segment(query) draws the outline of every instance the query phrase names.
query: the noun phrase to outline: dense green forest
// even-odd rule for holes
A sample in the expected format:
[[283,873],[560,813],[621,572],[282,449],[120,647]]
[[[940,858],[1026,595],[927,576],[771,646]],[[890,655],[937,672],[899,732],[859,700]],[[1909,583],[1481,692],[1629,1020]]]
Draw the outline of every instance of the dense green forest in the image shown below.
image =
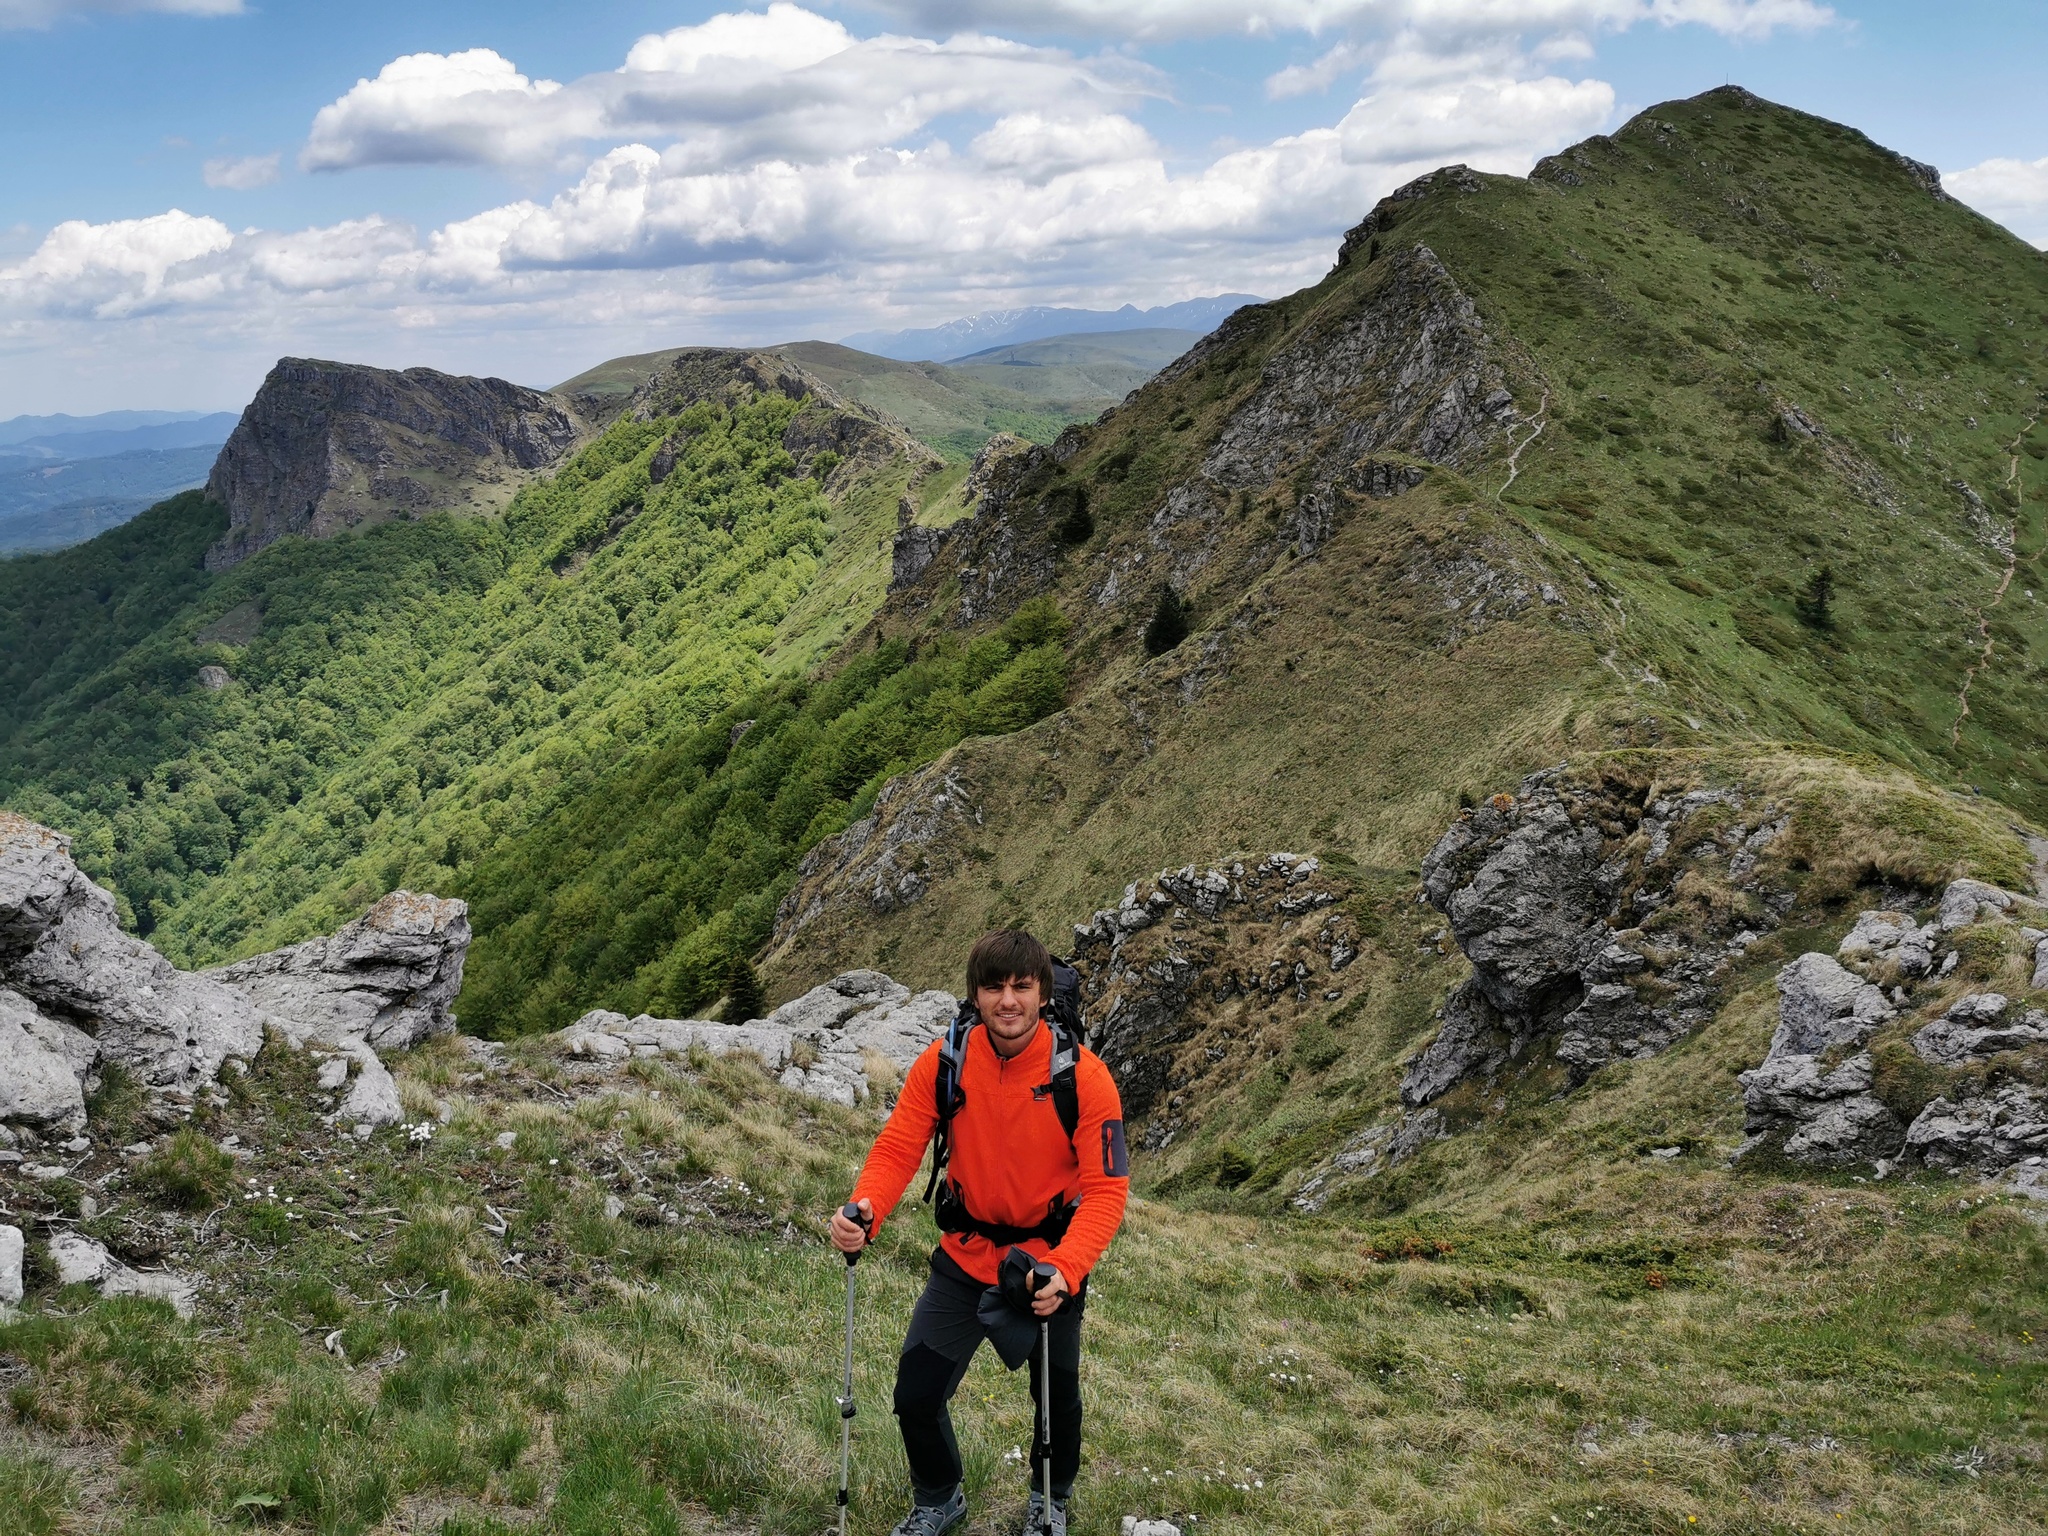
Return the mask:
[[1065,621],[1049,598],[1028,603],[999,633],[970,640],[949,637],[913,658],[902,640],[888,640],[823,681],[789,679],[735,704],[674,744],[603,777],[524,835],[495,844],[463,879],[481,936],[472,951],[464,998],[465,1027],[512,1035],[547,1026],[594,1002],[629,1012],[683,1013],[718,995],[728,958],[760,947],[801,853],[866,811],[887,779],[934,758],[966,735],[1012,732],[1058,709],[1066,686]]
[[[473,897],[483,918],[477,1026],[536,1027],[601,996],[684,1007],[707,1000],[729,949],[759,943],[783,876],[810,843],[843,823],[892,771],[932,756],[971,729],[1011,729],[1058,706],[1063,678],[1054,615],[955,650],[873,652],[829,689],[775,677],[766,653],[779,641],[798,667],[809,654],[779,627],[814,585],[839,514],[779,442],[797,402],[765,396],[647,421],[621,420],[552,477],[523,491],[501,520],[431,516],[325,542],[287,540],[217,577],[202,573],[198,556],[223,525],[220,510],[189,494],[78,550],[0,565],[8,692],[0,798],[78,836],[81,860],[116,891],[126,919],[182,964],[206,964],[334,927],[400,885]],[[619,794],[642,796],[669,866],[657,877],[605,842],[621,826]],[[598,869],[625,925],[569,933],[550,919],[583,888],[555,886]],[[657,486],[648,466],[664,440],[682,451]],[[728,755],[730,720],[761,721]],[[222,668],[226,686],[203,686],[204,666]]]

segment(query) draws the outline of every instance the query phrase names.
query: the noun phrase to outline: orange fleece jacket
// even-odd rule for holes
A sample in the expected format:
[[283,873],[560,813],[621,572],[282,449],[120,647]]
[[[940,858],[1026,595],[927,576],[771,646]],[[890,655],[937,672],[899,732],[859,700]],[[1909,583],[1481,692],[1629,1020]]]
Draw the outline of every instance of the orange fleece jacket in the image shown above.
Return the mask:
[[[1049,1199],[1080,1199],[1080,1206],[1057,1248],[1035,1239],[1022,1246],[1057,1266],[1075,1291],[1106,1250],[1125,1213],[1129,1184],[1119,1095],[1107,1066],[1092,1051],[1081,1050],[1075,1071],[1079,1118],[1071,1147],[1049,1091],[1052,1032],[1043,1022],[1018,1055],[1005,1060],[994,1050],[985,1027],[970,1031],[961,1077],[966,1101],[953,1119],[950,1176],[974,1217],[997,1225],[1034,1226],[1045,1218]],[[851,1198],[871,1200],[876,1233],[920,1168],[937,1124],[936,1086],[941,1042],[935,1040],[910,1068],[894,1110],[868,1156]],[[965,1272],[986,1284],[995,1284],[1004,1250],[980,1235],[946,1233],[940,1245]]]

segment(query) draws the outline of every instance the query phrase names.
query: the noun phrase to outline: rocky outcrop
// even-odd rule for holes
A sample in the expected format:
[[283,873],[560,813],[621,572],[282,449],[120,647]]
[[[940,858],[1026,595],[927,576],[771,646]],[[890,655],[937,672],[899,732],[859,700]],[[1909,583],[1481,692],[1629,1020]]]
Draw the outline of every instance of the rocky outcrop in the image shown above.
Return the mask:
[[[1946,947],[1966,929],[1985,929],[1996,944],[2018,952],[2021,975],[2031,972],[2048,932],[2012,926],[2012,918],[2036,904],[1981,881],[1952,881],[1928,921],[1897,910],[1863,911],[1837,947],[1836,958],[1808,952],[1784,967],[1779,976],[1780,1021],[1764,1061],[1742,1076],[1749,1137],[1741,1154],[1773,1149],[1794,1162],[1833,1167],[1872,1165],[1881,1174],[1899,1163],[1995,1175],[2048,1153],[2048,1011],[2021,1008],[2004,993],[1981,988],[1947,996],[1960,951]],[[1934,1002],[1916,1012],[1906,988],[1934,988]]]
[[787,1089],[848,1106],[867,1101],[874,1091],[870,1073],[884,1063],[899,1076],[946,1026],[958,1008],[955,997],[939,990],[916,994],[879,972],[864,970],[842,974],[774,1010],[766,1019],[736,1024],[626,1016],[606,1010],[592,1010],[553,1038],[559,1050],[573,1058],[604,1064],[664,1055],[749,1053],[759,1058]]
[[782,955],[807,930],[824,920],[828,924],[887,914],[920,901],[938,874],[934,861],[953,836],[982,824],[983,814],[973,788],[947,759],[890,780],[878,795],[872,812],[839,833],[824,839],[803,858],[796,879],[777,910],[769,957]]
[[79,1233],[64,1233],[49,1239],[48,1254],[59,1286],[86,1284],[95,1286],[102,1295],[153,1298],[167,1302],[180,1317],[191,1318],[196,1310],[198,1282],[194,1277],[168,1272],[147,1272],[135,1270],[114,1257],[103,1243]]
[[[1422,863],[1423,896],[1447,918],[1449,933],[1472,964],[1472,975],[1446,1001],[1438,1034],[1409,1064],[1401,1086],[1403,1104],[1418,1110],[1466,1081],[1485,1081],[1548,1059],[1575,1084],[1612,1061],[1654,1056],[1712,1015],[1725,966],[1790,906],[1790,894],[1769,889],[1758,877],[1759,855],[1785,829],[1785,817],[1776,805],[1756,804],[1736,789],[1704,788],[1647,799],[1625,785],[1576,783],[1554,769],[1461,815]],[[1729,887],[1729,901],[1699,910],[1680,899],[1679,882],[1688,879]]]
[[[0,812],[0,984],[52,1021],[61,1021],[92,1042],[86,1070],[99,1060],[117,1061],[151,1086],[189,1091],[212,1080],[229,1059],[249,1060],[263,1044],[263,1022],[258,1010],[240,994],[203,978],[179,972],[150,946],[120,930],[113,897],[76,868],[67,838],[10,813]],[[16,1020],[26,1032],[35,1032],[16,1009]]]
[[207,496],[228,509],[230,528],[206,555],[209,570],[226,569],[288,534],[322,538],[361,524],[441,510],[496,509],[534,473],[559,462],[576,444],[584,428],[565,400],[496,379],[454,376],[423,368],[395,371],[311,359],[285,358],[274,366],[219,455],[206,485]]
[[1806,953],[1783,968],[1777,979],[1780,1021],[1763,1064],[1742,1075],[1750,1147],[1777,1138],[1788,1157],[1818,1165],[1839,1166],[1898,1155],[1906,1128],[1875,1093],[1875,1060],[1863,1046],[1895,1013],[1880,989],[1821,953]]
[[0,1224],[0,1318],[4,1318],[9,1309],[19,1304],[24,1295],[24,1272],[25,1238],[21,1228],[12,1225]]
[[1145,1125],[1138,1142],[1148,1148],[1169,1145],[1182,1126],[1183,1096],[1198,1075],[1240,1064],[1254,1047],[1249,1012],[1283,1004],[1299,1006],[1326,999],[1357,952],[1358,936],[1352,918],[1330,910],[1346,889],[1311,856],[1275,853],[1205,869],[1190,865],[1129,885],[1116,907],[1102,910],[1074,930],[1073,964],[1080,970],[1092,1044],[1117,1077],[1127,1121]]
[[1419,243],[1384,258],[1385,271],[1363,289],[1360,302],[1340,319],[1311,324],[1268,357],[1254,395],[1232,413],[1202,466],[1203,477],[1225,490],[1263,488],[1311,463],[1315,475],[1335,488],[1357,462],[1395,449],[1432,463],[1463,465],[1493,450],[1517,415],[1501,364],[1472,304],[1431,249]]
[[85,1127],[85,1099],[107,1066],[117,1066],[189,1111],[195,1095],[211,1091],[224,1067],[246,1067],[273,1033],[314,1055],[329,1121],[359,1128],[400,1118],[397,1087],[372,1044],[401,1048],[454,1027],[449,1006],[459,985],[469,934],[463,903],[396,892],[339,933],[211,972],[181,973],[148,944],[120,930],[113,898],[76,868],[66,837],[11,813],[0,812],[0,1120],[46,1135],[74,1136]]
[[452,1005],[460,989],[465,956],[471,937],[465,902],[398,890],[382,898],[363,916],[333,934],[201,973],[241,992],[259,1008],[316,1029],[326,1038],[357,1036],[378,1049],[406,1049],[455,1029]]

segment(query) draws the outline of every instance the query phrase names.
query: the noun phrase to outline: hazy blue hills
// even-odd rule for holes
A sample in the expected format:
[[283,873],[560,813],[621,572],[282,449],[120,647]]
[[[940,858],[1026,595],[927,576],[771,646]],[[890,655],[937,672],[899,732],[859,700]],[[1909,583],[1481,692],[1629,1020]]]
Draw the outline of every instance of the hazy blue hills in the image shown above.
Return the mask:
[[843,345],[898,360],[954,361],[986,349],[1066,335],[1150,329],[1175,329],[1206,335],[1238,308],[1262,301],[1248,294],[1224,294],[1140,310],[1129,303],[1113,311],[1036,306],[984,312],[931,328],[866,332],[843,338]]
[[[54,417],[18,417],[0,425],[0,467],[13,458],[49,462],[105,457],[141,450],[221,446],[240,417],[236,412],[192,413],[120,412],[83,418]],[[124,418],[171,416],[163,421],[133,421]]]
[[136,449],[104,456],[40,462],[0,457],[0,555],[67,547],[127,521],[145,509],[180,491],[203,485],[218,450],[217,440],[190,446]]

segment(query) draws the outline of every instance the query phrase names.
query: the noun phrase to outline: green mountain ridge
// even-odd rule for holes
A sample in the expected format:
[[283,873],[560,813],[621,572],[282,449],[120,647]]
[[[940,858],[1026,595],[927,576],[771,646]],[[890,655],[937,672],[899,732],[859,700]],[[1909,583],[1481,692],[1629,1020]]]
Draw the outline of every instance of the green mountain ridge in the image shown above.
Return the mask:
[[[1162,355],[1157,332],[1138,332],[1144,340],[1118,347],[1114,338],[1064,361],[1072,365],[1023,373],[980,366],[896,361],[825,341],[796,342],[755,350],[789,360],[851,399],[886,412],[951,460],[966,461],[991,435],[1006,432],[1049,443],[1065,425],[1097,416],[1181,350]],[[659,368],[691,348],[674,348],[609,360],[552,388],[552,393],[591,400],[597,413],[621,403]]]

